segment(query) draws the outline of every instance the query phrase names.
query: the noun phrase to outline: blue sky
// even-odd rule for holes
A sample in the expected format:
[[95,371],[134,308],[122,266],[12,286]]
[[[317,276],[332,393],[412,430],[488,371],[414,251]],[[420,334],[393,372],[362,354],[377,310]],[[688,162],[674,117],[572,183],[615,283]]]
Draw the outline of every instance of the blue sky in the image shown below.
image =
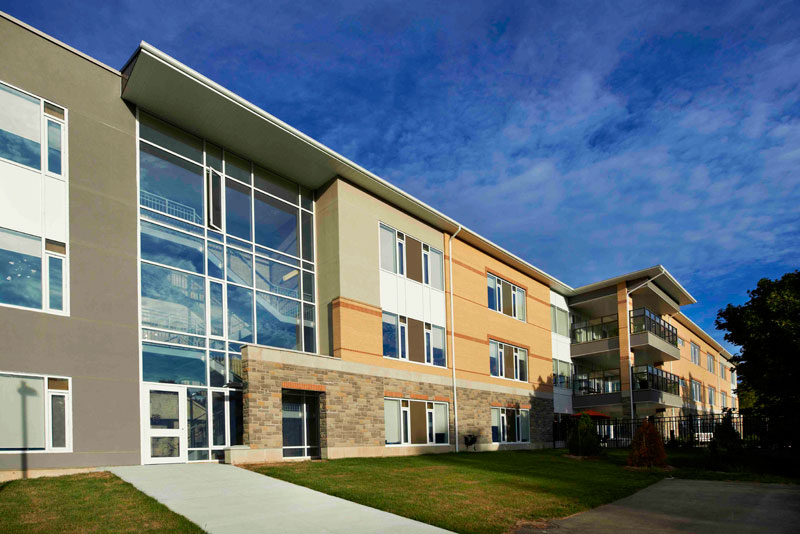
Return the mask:
[[587,2],[236,2],[98,2],[62,3],[31,1],[4,3],[6,12],[119,69],[143,39],[569,284],[578,286],[662,262],[700,302],[683,311],[721,341],[713,325],[717,310],[729,302],[741,303],[760,277],[777,277],[800,266],[800,6],[797,2],[604,2],[592,5]]

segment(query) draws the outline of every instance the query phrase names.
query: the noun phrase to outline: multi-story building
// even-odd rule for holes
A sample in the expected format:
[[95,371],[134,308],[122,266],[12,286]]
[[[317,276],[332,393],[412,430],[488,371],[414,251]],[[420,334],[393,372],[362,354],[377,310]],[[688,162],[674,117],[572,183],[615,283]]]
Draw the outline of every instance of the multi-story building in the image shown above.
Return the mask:
[[0,470],[215,460],[242,462],[287,458],[401,455],[464,449],[487,450],[552,446],[553,415],[588,410],[627,416],[733,406],[734,380],[726,352],[679,310],[695,300],[660,266],[577,289],[570,287],[294,129],[144,42],[118,72],[4,14],[0,23],[0,259]]

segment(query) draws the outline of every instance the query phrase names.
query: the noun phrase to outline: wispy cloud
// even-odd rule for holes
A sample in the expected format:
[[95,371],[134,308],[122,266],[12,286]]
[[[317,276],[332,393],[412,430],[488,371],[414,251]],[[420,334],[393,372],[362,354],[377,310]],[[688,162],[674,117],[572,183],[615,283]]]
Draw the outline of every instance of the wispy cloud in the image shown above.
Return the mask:
[[793,2],[737,2],[734,6],[688,3],[465,3],[432,5],[428,2],[247,3],[194,2],[186,5],[131,2],[50,6],[34,2],[6,8],[13,14],[112,65],[120,67],[141,38],[148,41],[574,286],[663,262],[701,302],[686,312],[711,331],[716,310],[730,302],[741,302],[760,276],[777,276],[800,265],[800,34],[797,24],[800,8]]

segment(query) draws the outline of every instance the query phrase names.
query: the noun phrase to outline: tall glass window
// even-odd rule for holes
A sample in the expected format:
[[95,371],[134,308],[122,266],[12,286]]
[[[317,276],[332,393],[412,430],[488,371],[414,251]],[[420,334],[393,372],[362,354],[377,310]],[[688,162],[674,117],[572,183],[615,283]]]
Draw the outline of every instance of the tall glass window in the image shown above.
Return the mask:
[[[190,460],[218,458],[222,447],[243,442],[242,396],[236,385],[242,382],[241,346],[248,343],[308,352],[317,350],[313,193],[229,151],[139,111],[141,302],[143,381],[189,385]],[[59,148],[48,140],[48,150]]]

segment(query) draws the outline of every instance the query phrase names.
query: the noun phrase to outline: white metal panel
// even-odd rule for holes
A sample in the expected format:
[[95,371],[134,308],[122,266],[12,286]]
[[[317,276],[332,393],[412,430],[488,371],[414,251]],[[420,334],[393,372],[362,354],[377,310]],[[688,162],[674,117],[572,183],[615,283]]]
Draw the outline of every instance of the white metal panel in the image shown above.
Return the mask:
[[66,201],[67,187],[65,181],[50,177],[45,177],[45,237],[51,239],[64,243],[67,241],[67,226]]
[[381,308],[388,312],[395,313],[399,313],[398,298],[398,291],[397,276],[394,274],[386,271],[380,270],[380,296]]
[[26,169],[17,165],[0,161],[0,227],[6,228],[37,236],[42,236],[42,187],[42,175],[38,172]]
[[446,323],[446,304],[444,292],[436,291],[431,291],[430,305],[431,307],[431,317],[430,322],[441,327],[445,327]]
[[423,285],[408,279],[404,279],[405,284],[406,306],[406,315],[411,318],[421,321],[424,321],[423,305]]
[[550,302],[551,304],[566,310],[568,309],[566,298],[562,295],[555,292],[551,290],[550,293]]
[[401,315],[407,315],[407,297],[405,289],[405,278],[399,275],[394,275],[395,281],[395,290],[397,294],[397,312]]
[[428,323],[432,322],[431,315],[431,300],[432,290],[427,286],[423,286],[422,291],[423,320]]

